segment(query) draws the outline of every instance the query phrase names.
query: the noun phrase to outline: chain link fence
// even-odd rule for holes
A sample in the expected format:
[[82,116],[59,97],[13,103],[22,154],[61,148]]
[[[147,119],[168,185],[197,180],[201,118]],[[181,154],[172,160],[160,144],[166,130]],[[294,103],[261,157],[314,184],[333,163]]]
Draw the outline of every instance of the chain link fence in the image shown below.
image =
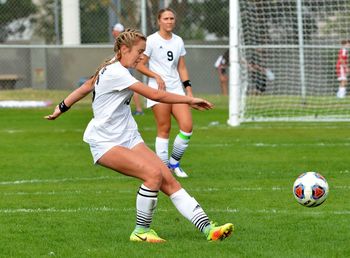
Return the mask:
[[[113,38],[111,34],[112,26],[119,21],[126,27],[138,28],[148,35],[156,31],[157,11],[164,7],[171,7],[177,12],[177,26],[174,32],[184,39],[187,51],[186,60],[195,92],[200,93],[220,93],[218,75],[214,65],[218,56],[228,48],[229,23],[229,0],[51,0],[0,0],[0,89],[7,88],[72,89],[78,86],[82,78],[90,76],[104,59],[112,55]],[[301,67],[307,69],[304,78],[306,85],[311,85],[315,89],[335,91],[337,84],[334,65],[341,39],[349,39],[350,0],[303,0],[299,13],[297,9],[297,0],[272,1],[254,0],[240,0],[240,39],[241,69],[244,74],[242,84],[247,83],[248,91],[255,92],[254,76],[244,63],[249,61],[256,51],[260,51],[262,61],[276,74],[273,83],[267,81],[266,93],[275,94],[284,90],[298,87]],[[63,44],[62,2],[79,2],[80,45],[68,46]],[[304,65],[300,66],[300,47],[304,49]],[[301,13],[302,31],[298,26],[298,14]],[[303,39],[303,46],[298,42],[301,34]],[[136,73],[137,78],[142,79],[140,75]],[[324,84],[328,87],[316,87]]]
[[[67,89],[75,89],[84,77],[89,77],[104,59],[113,55],[112,45],[114,40],[111,34],[112,28],[115,23],[121,23],[126,27],[136,28],[142,31],[147,35],[157,31],[157,15],[159,8],[170,7],[176,11],[177,17],[177,25],[174,32],[184,39],[187,52],[186,61],[194,87],[196,93],[220,93],[220,89],[218,77],[214,64],[218,56],[223,53],[228,46],[229,22],[229,0],[106,0],[69,0],[73,2],[78,1],[79,7],[80,33],[80,45],[63,45],[62,34],[62,4],[63,0],[0,0],[0,89],[8,88]],[[137,78],[142,79],[142,76],[136,73]]]

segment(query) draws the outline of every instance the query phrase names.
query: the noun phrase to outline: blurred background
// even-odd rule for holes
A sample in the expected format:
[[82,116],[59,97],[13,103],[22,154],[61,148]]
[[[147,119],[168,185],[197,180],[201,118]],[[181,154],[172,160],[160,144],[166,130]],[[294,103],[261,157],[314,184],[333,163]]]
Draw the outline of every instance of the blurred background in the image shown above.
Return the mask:
[[[137,28],[147,35],[157,31],[157,13],[159,9],[170,6],[177,12],[177,26],[175,32],[184,39],[187,52],[186,61],[194,87],[196,92],[211,93],[220,93],[220,88],[216,70],[214,64],[217,58],[228,46],[229,15],[228,11],[229,1],[192,1],[150,0],[146,1],[134,0],[65,0],[0,0],[0,75],[10,78],[18,76],[18,80],[10,85],[3,85],[3,88],[20,88],[27,87],[41,89],[72,89],[77,87],[85,77],[91,76],[100,63],[113,54],[113,46],[112,27],[117,23],[121,23],[126,27]],[[72,40],[65,38],[64,30],[74,29],[76,38]],[[73,20],[69,21],[69,17],[65,20],[64,7],[66,13],[71,12],[74,8],[78,8],[78,15],[73,14]],[[78,20],[78,26],[75,25]]]
[[[177,26],[175,32],[184,39],[187,52],[186,60],[195,92],[220,94],[221,90],[217,71],[214,65],[219,55],[223,54],[229,47],[229,0],[49,0],[0,0],[0,88],[75,89],[83,79],[93,74],[97,66],[113,54],[112,50],[113,40],[111,33],[112,26],[119,21],[126,27],[138,28],[147,35],[156,31],[157,12],[161,7],[172,7],[177,12]],[[273,95],[333,95],[338,86],[335,70],[335,65],[341,40],[350,38],[350,0],[272,0],[268,1],[258,0],[239,0],[239,10],[235,10],[239,16],[239,30],[240,38],[239,49],[241,88],[244,94],[254,94],[261,75],[266,85],[263,93]],[[259,66],[270,70],[270,79],[252,69]],[[72,42],[64,35],[69,30],[75,37]],[[4,84],[5,78],[14,78],[10,84]],[[69,13],[72,20],[68,20]]]

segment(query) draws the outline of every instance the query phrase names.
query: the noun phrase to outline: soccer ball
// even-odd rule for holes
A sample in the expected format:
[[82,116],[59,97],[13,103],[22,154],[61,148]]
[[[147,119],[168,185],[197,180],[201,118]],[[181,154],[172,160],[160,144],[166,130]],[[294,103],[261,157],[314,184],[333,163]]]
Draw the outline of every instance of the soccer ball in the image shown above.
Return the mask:
[[300,175],[295,181],[293,187],[293,194],[297,201],[302,205],[306,207],[316,207],[322,204],[326,199],[328,195],[329,189],[328,184],[325,178],[320,174],[316,172],[307,172]]

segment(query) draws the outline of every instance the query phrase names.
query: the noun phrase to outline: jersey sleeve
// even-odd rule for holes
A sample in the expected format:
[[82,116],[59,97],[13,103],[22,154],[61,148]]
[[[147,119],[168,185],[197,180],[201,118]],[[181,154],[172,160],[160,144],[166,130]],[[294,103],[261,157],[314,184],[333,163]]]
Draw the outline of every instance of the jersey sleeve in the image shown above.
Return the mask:
[[180,56],[185,56],[186,55],[186,51],[184,46],[184,42],[183,42],[182,38],[180,38],[181,42]]
[[120,65],[112,67],[107,67],[106,71],[101,71],[100,74],[99,82],[96,86],[99,86],[101,92],[121,91],[129,87],[139,81],[135,78],[134,78],[126,68]]
[[152,44],[153,46],[152,42],[152,38],[148,37],[146,42],[146,46],[145,50],[143,54],[144,54],[149,57],[151,56],[152,52]]

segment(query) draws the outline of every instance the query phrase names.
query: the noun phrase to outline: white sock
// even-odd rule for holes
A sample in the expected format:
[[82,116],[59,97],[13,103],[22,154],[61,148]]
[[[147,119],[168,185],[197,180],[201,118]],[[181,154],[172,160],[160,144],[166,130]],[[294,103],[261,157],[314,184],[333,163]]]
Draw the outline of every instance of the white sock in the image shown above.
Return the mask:
[[172,165],[174,165],[178,164],[188,146],[192,132],[190,132],[188,133],[180,130],[179,134],[176,137],[174,141],[174,144],[172,152],[169,163]]
[[203,232],[204,228],[209,225],[210,225],[210,222],[208,217],[204,211],[195,199],[188,194],[185,189],[184,190],[183,188],[178,191],[172,194],[170,197],[171,200],[179,212],[187,219],[196,226],[199,230]]
[[162,160],[165,165],[168,165],[169,161],[168,152],[169,139],[159,138],[161,137],[156,137],[155,145],[155,149],[156,153],[161,160]]
[[136,222],[137,228],[150,228],[150,224],[151,224],[154,212],[157,205],[158,190],[152,190],[142,184],[139,189],[137,194],[136,203],[136,207],[137,215]]

